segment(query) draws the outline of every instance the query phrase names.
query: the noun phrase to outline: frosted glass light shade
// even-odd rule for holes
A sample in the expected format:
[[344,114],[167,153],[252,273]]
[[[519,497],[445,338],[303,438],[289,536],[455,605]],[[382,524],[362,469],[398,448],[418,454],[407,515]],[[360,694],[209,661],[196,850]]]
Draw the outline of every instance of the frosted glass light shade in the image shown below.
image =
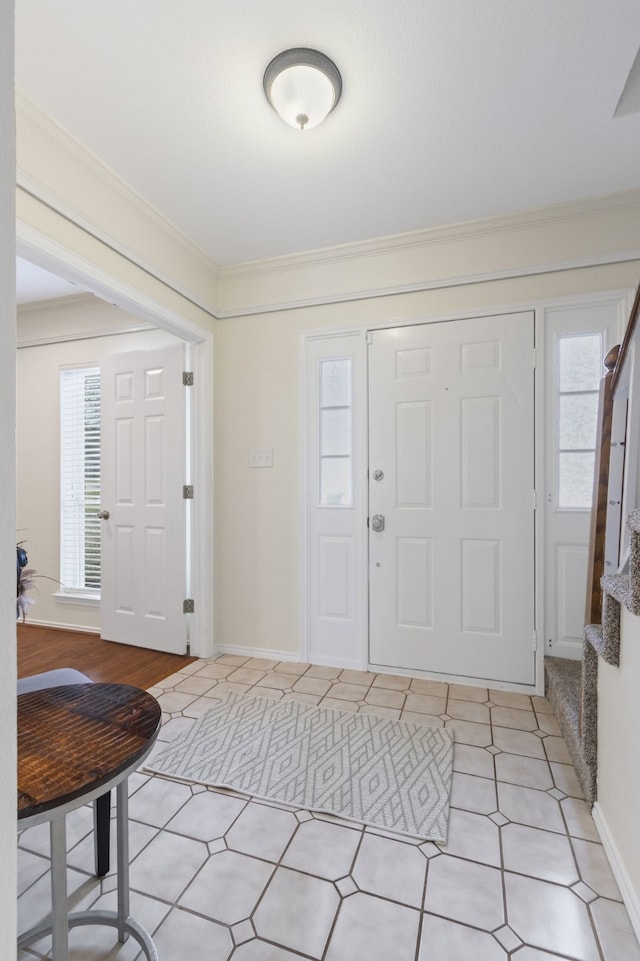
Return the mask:
[[263,83],[265,94],[270,104],[287,124],[301,130],[310,129],[320,124],[336,105],[341,95],[342,85],[340,74],[333,62],[320,52],[305,48],[295,48],[283,52],[272,60],[265,71]]

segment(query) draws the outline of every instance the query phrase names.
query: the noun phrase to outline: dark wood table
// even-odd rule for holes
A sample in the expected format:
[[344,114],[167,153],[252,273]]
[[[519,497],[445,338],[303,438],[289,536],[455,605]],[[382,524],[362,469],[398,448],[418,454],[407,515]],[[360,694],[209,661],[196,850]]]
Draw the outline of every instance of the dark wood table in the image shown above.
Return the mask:
[[[90,683],[51,688],[18,695],[18,829],[22,830],[45,821],[50,821],[51,855],[52,919],[25,932],[18,939],[19,948],[51,932],[54,961],[68,961],[68,930],[73,927],[88,924],[106,924],[117,928],[119,941],[124,942],[129,934],[137,940],[149,961],[158,961],[157,952],[148,932],[129,916],[128,797],[128,777],[151,751],[160,727],[160,708],[155,698],[140,689],[118,684]],[[117,860],[118,910],[113,912],[95,910],[68,914],[66,878],[66,814],[96,798],[115,787],[117,792]]]

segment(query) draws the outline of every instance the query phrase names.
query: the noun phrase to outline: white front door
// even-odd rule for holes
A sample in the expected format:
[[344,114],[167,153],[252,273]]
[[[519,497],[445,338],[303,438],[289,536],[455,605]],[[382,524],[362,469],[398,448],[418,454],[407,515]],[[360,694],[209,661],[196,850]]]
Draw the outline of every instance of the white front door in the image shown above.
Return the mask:
[[415,670],[498,682],[531,684],[535,682],[534,401],[534,315],[529,312],[381,330],[372,334],[369,352],[370,663],[376,666]]
[[102,454],[101,487],[102,509],[110,515],[102,521],[101,637],[110,640],[183,655],[187,646],[184,607],[186,576],[186,513],[182,487],[185,481],[186,441],[185,389],[182,382],[184,345],[155,350],[115,355],[102,363]]

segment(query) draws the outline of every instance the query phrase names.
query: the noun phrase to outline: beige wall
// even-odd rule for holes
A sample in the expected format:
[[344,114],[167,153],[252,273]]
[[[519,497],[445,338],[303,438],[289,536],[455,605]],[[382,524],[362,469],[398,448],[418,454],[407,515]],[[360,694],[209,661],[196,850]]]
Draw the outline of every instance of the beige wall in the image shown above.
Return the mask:
[[157,329],[95,337],[90,334],[140,325],[138,319],[94,298],[81,297],[77,300],[20,311],[18,322],[18,343],[36,343],[42,339],[75,336],[82,330],[86,337],[21,348],[18,352],[17,377],[17,422],[18,426],[17,465],[17,536],[24,544],[29,556],[29,566],[40,574],[28,614],[29,623],[54,624],[79,629],[98,629],[100,624],[99,608],[59,600],[52,595],[59,590],[59,516],[60,512],[59,407],[59,373],[62,366],[96,366],[107,355],[131,350],[146,349],[177,342],[172,335]]
[[629,613],[623,604],[620,667],[611,667],[600,659],[598,669],[598,798],[596,810],[599,825],[603,825],[608,839],[614,846],[615,868],[622,871],[628,887],[623,893],[630,913],[636,925],[636,931],[640,933],[640,831],[638,827],[637,801],[640,791],[640,748],[638,740],[640,724],[640,618]]
[[[302,638],[301,470],[302,454],[300,395],[300,336],[306,330],[347,328],[403,321],[409,323],[484,309],[518,304],[533,307],[547,299],[595,291],[636,287],[640,273],[639,262],[428,291],[242,317],[217,322],[215,383],[216,643],[299,654]],[[248,452],[251,447],[274,447],[274,468],[254,471],[248,467]]]
[[2,650],[0,679],[0,845],[0,958],[15,958],[16,918],[15,902],[16,878],[16,787],[15,777],[16,747],[15,726],[16,704],[15,610],[14,603],[15,575],[14,559],[15,533],[15,289],[14,126],[13,102],[14,76],[13,40],[14,34],[13,3],[1,3],[0,8],[0,129],[2,133],[2,149],[0,153],[0,286],[0,422],[0,616]]

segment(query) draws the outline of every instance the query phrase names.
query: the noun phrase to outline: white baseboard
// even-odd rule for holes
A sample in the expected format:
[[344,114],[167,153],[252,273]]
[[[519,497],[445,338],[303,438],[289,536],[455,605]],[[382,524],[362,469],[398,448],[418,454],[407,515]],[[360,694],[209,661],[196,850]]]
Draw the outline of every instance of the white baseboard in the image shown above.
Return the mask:
[[73,632],[95,634],[99,636],[100,632],[100,628],[95,626],[72,624],[57,621],[55,622],[37,619],[29,616],[25,622],[27,626],[45,627],[48,628]]
[[545,648],[545,654],[554,657],[577,660],[581,660],[583,652],[583,642],[564,641],[554,642],[551,648]]
[[294,652],[288,651],[281,651],[236,645],[221,644],[223,645],[215,645],[214,657],[224,654],[229,654],[246,657],[252,657],[270,659],[279,661],[300,662],[300,655]]
[[636,936],[640,942],[640,893],[634,888],[617,845],[610,831],[601,809],[597,802],[593,806],[592,812],[593,818],[618,886]]

